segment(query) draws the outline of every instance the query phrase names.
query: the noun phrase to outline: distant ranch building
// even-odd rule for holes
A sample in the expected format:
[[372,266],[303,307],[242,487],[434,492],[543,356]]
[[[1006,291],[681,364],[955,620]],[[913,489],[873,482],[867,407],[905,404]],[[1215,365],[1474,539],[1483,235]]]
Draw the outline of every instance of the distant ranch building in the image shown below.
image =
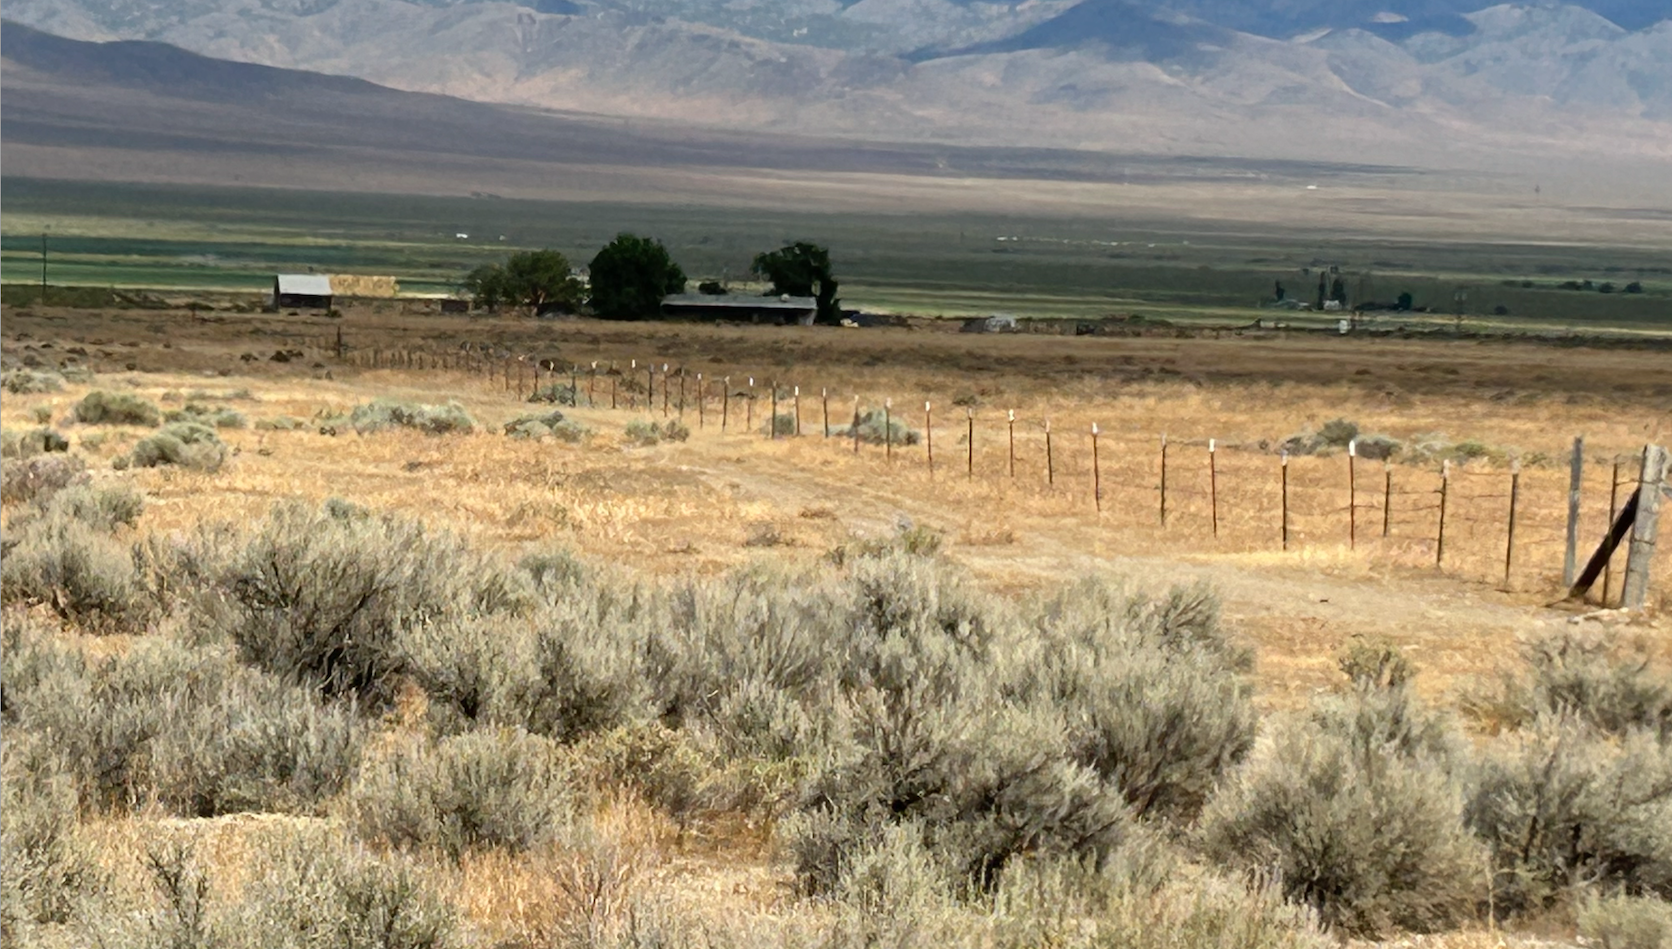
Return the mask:
[[817,309],[817,303],[813,297],[686,294],[666,296],[662,303],[662,314],[669,319],[716,321],[735,321],[757,323],[812,325]]
[[333,292],[329,276],[317,274],[281,274],[274,277],[273,303],[275,307],[331,309],[333,300]]
[[391,276],[302,274],[279,274],[274,277],[273,305],[277,307],[330,309],[336,296],[356,298],[395,298],[399,292],[397,280]]

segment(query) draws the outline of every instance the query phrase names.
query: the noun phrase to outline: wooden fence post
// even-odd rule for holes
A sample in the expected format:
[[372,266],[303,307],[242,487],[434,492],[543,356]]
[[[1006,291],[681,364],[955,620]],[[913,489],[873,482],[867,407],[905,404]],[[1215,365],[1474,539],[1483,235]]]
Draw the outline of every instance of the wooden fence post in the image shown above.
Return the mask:
[[[1617,456],[1613,461],[1611,478],[1608,526],[1605,530],[1605,538],[1618,517],[1619,509],[1618,489],[1620,485],[1620,474],[1621,464]],[[1603,573],[1603,586],[1601,603],[1605,608],[1609,601],[1612,571],[1612,556],[1604,562]]]
[[1584,437],[1575,437],[1570,466],[1570,481],[1563,567],[1563,587],[1571,587],[1574,582],[1577,569],[1577,547],[1582,488]]
[[829,439],[831,434],[829,412],[828,387],[821,387],[821,401],[823,421],[823,437]]
[[723,380],[722,419],[722,433],[727,431],[729,416],[729,406],[731,395],[728,375]]
[[1356,438],[1349,441],[1348,448],[1349,470],[1349,546],[1350,550],[1356,549]]
[[1099,450],[1099,427],[1094,421],[1091,425],[1091,432],[1094,492],[1094,503],[1097,511],[1101,513],[1101,496]]
[[1641,609],[1647,602],[1650,573],[1657,537],[1660,506],[1667,475],[1667,450],[1661,446],[1652,445],[1645,447],[1637,491],[1637,508],[1628,549],[1625,579],[1621,596],[1621,607],[1628,609]]
[[1382,538],[1390,537],[1391,515],[1392,481],[1392,470],[1391,461],[1384,460],[1384,501],[1382,531]]
[[579,407],[578,394],[578,364],[572,364],[571,371],[571,398],[570,407]]
[[1008,412],[1008,474],[1013,480],[1015,476],[1015,441],[1014,437],[1015,421],[1015,410],[1011,408]]
[[1289,458],[1286,449],[1280,452],[1281,478],[1281,541],[1283,550],[1287,552],[1289,545],[1288,489],[1288,474]]
[[664,418],[668,417],[670,413],[670,398],[668,378],[669,368],[669,364],[665,363],[662,366],[663,383],[662,408]]
[[683,364],[679,373],[679,393],[677,409],[678,417],[683,420],[686,404],[686,373]]
[[597,361],[592,361],[591,366],[591,372],[589,376],[588,397],[588,407],[595,407],[594,390],[597,373]]
[[974,433],[973,408],[966,407],[967,432],[966,473],[968,479],[973,479]]
[[932,402],[925,401],[925,438],[928,473],[933,478],[934,468],[932,426]]
[[1504,585],[1506,589],[1510,588],[1512,569],[1516,521],[1516,514],[1519,492],[1520,464],[1518,459],[1512,460],[1504,570]]
[[1216,440],[1210,437],[1208,447],[1210,466],[1210,512],[1213,537],[1217,537],[1218,533],[1216,444]]
[[1167,519],[1167,457],[1168,443],[1166,434],[1162,433],[1160,437],[1160,461],[1159,508],[1160,524],[1164,529]]
[[336,340],[335,345],[336,359],[341,362],[344,355],[344,343],[341,325],[336,328]]
[[[629,390],[628,394],[629,398],[629,409],[632,410],[636,409],[636,395]],[[630,367],[629,372],[636,377],[636,359],[630,360]]]
[[892,459],[891,398],[885,398],[884,409],[885,451],[885,457],[887,461],[891,463]]
[[855,455],[858,455],[860,451],[861,429],[860,400],[859,396],[855,394],[854,399],[853,417],[851,428],[851,432],[853,439],[853,450]]
[[1436,569],[1441,568],[1443,564],[1445,518],[1447,505],[1450,474],[1450,462],[1448,458],[1442,462],[1441,476],[1442,480],[1439,492],[1439,502],[1437,536],[1436,553]]
[[1054,461],[1050,422],[1047,418],[1044,422],[1044,429],[1046,453],[1048,486],[1054,485]]

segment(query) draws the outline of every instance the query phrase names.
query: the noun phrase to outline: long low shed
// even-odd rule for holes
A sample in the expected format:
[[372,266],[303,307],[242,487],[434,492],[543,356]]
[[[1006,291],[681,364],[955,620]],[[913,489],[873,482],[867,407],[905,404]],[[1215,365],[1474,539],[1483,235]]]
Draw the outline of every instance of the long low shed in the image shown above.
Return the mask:
[[817,303],[813,297],[688,294],[666,296],[662,303],[662,314],[671,319],[695,319],[739,321],[758,323],[793,324],[811,325],[817,310]]
[[329,276],[318,274],[279,274],[274,278],[273,303],[275,307],[289,307],[330,309],[333,301],[333,292]]

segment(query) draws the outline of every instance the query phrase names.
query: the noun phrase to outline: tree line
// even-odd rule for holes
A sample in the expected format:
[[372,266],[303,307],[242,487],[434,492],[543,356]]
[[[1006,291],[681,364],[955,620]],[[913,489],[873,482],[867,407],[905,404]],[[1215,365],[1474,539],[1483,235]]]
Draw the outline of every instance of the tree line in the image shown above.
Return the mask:
[[[586,284],[573,275],[569,261],[562,253],[549,249],[514,253],[503,263],[485,264],[469,272],[462,284],[476,306],[497,311],[501,306],[527,308],[533,313],[590,311],[592,315],[607,319],[643,319],[658,316],[663,297],[683,292],[688,277],[659,240],[622,232],[594,256],[588,266],[590,278]],[[771,283],[773,294],[815,298],[818,322],[836,323],[840,318],[838,288],[827,248],[803,240],[755,256],[750,273]],[[725,293],[723,286],[705,281],[699,288],[706,293]]]

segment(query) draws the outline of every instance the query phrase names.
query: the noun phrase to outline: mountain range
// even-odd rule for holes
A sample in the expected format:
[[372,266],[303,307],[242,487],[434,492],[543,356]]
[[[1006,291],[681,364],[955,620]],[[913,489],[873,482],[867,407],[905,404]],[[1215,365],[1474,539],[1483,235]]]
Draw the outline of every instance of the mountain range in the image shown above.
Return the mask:
[[1583,0],[1489,6],[1452,0],[551,0],[8,0],[6,18],[75,40],[151,40],[229,60],[360,78],[395,88],[498,103],[768,132],[992,145],[1033,145],[1146,154],[1235,155],[1476,167],[1541,153],[1630,155],[1652,161],[1672,158],[1672,11],[1666,0]]

